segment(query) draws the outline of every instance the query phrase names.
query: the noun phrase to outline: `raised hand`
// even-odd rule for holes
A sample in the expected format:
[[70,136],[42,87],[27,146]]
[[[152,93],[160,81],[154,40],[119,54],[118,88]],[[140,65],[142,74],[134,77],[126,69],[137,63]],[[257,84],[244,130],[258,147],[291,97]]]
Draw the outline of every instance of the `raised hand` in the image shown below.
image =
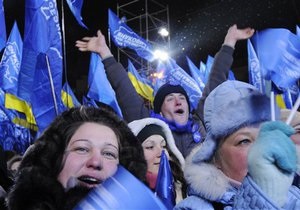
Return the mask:
[[84,52],[89,51],[98,53],[101,57],[103,59],[112,56],[112,54],[109,48],[106,43],[105,37],[101,32],[99,29],[97,32],[97,36],[91,37],[83,37],[82,40],[77,40],[75,46],[78,47],[79,50]]
[[227,45],[233,48],[234,48],[236,43],[238,40],[242,40],[250,38],[254,33],[255,31],[254,29],[249,27],[242,29],[238,29],[236,23],[229,28],[224,40],[224,45]]

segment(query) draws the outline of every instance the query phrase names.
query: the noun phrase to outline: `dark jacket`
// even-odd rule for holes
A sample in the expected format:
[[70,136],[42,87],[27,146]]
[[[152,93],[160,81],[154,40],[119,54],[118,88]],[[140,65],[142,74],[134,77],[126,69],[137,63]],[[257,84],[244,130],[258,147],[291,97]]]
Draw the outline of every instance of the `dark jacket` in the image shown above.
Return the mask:
[[[122,65],[116,61],[112,56],[103,60],[104,67],[105,67],[107,76],[112,86],[115,91],[118,102],[123,114],[124,119],[129,122],[150,116],[150,112],[145,105],[143,100],[138,94],[132,84],[128,76],[126,71]],[[193,111],[192,115],[192,119],[194,124],[198,124],[199,131],[202,137],[202,140],[204,140],[206,133],[203,123],[203,108],[205,99],[210,92],[217,86],[226,80],[227,80],[229,70],[233,61],[233,56],[234,49],[228,46],[222,46],[219,52],[215,55],[214,64],[213,64],[209,79],[207,83],[203,92],[202,97],[199,102],[197,109]],[[181,133],[172,130],[176,145],[185,158],[190,152],[198,143],[194,142],[193,135],[194,134],[185,132]]]

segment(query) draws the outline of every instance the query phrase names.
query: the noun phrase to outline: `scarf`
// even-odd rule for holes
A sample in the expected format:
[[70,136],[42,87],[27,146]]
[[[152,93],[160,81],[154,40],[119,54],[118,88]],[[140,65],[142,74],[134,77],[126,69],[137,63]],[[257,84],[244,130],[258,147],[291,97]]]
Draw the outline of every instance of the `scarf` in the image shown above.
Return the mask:
[[159,119],[165,122],[169,126],[170,130],[179,133],[185,133],[185,132],[194,134],[193,135],[193,141],[197,143],[201,141],[201,135],[199,131],[199,125],[195,123],[190,119],[188,119],[187,123],[184,125],[180,125],[174,121],[172,121],[168,120],[161,115],[159,114],[157,114],[152,111],[151,111],[150,115],[151,117]]

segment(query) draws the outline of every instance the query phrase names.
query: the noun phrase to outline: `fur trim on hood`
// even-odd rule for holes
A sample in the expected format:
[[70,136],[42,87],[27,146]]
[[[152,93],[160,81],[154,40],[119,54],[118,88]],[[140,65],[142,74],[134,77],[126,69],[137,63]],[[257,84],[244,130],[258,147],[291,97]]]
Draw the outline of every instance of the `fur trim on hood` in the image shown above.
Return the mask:
[[231,187],[230,180],[222,171],[218,169],[212,164],[204,162],[198,163],[193,162],[193,157],[197,152],[202,145],[200,145],[192,150],[190,154],[186,159],[184,170],[184,176],[188,184],[191,188],[193,194],[199,195],[204,198],[213,201],[221,199],[224,193]]
[[129,127],[136,136],[138,135],[138,134],[145,126],[153,124],[157,125],[161,127],[166,137],[166,140],[169,148],[177,158],[179,161],[182,167],[184,167],[185,160],[182,154],[178,149],[176,145],[171,131],[167,124],[161,120],[160,120],[156,118],[144,118],[142,119],[133,121],[128,124]]

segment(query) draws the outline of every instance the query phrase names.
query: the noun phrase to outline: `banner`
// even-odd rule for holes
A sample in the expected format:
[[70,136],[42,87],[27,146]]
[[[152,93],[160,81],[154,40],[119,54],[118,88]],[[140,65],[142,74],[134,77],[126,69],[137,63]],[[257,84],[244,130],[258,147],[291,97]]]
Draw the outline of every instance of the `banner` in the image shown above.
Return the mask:
[[141,57],[149,61],[153,61],[152,48],[152,46],[148,42],[138,35],[123,22],[118,18],[116,14],[109,9],[108,14],[110,34],[114,43],[117,47],[124,48],[128,47],[129,48],[133,50]]

